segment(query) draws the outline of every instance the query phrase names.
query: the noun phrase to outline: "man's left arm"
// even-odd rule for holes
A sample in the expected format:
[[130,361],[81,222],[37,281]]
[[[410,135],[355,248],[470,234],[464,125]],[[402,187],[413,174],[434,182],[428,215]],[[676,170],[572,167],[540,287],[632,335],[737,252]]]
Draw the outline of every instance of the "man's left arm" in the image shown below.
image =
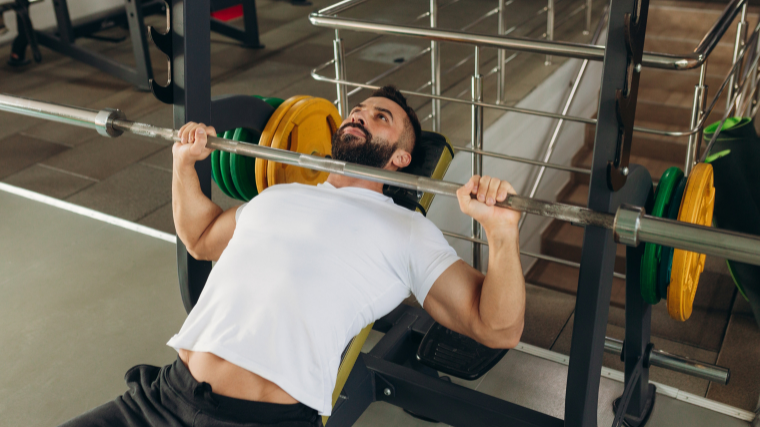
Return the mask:
[[[489,245],[489,259],[488,270],[485,276],[461,260],[453,264],[440,275],[425,298],[424,307],[436,321],[450,329],[468,336],[491,348],[511,348],[517,345],[523,330],[525,307],[525,284],[520,260],[518,224],[520,217],[519,212],[494,206],[496,202],[505,200],[508,194],[515,192],[509,183],[494,178],[475,176],[458,191],[458,200],[462,211],[480,222],[485,232]],[[476,194],[478,199],[472,199],[470,194]]]

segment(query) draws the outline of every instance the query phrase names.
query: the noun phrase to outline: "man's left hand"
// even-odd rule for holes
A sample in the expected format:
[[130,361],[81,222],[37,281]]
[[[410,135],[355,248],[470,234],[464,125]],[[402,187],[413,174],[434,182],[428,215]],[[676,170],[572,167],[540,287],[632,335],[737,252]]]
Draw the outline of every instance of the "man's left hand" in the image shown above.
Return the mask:
[[[516,231],[521,215],[519,211],[495,206],[496,202],[503,202],[509,194],[517,194],[509,182],[492,177],[475,175],[463,186],[456,192],[461,211],[479,222],[488,234],[492,231],[496,231],[502,229],[506,231]],[[473,199],[470,194],[478,196]]]

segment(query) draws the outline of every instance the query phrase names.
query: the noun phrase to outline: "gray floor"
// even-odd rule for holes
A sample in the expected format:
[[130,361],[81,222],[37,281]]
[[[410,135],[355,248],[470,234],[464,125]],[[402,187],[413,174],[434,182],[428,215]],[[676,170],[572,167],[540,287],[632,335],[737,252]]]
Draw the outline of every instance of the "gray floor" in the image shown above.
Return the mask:
[[0,385],[0,426],[54,426],[125,392],[123,376],[127,369],[139,363],[163,365],[174,360],[176,352],[164,344],[178,330],[185,317],[177,286],[175,245],[8,193],[0,192],[0,288]]
[[[173,244],[18,196],[0,191],[0,268],[2,272],[0,310],[0,426],[48,426],[55,425],[124,393],[123,373],[131,366],[141,363],[160,365],[171,362],[176,353],[164,344],[179,328],[185,316],[176,285],[175,248]],[[561,418],[564,412],[566,366],[513,350],[483,378],[473,382],[455,381],[461,385]],[[660,395],[649,426],[746,426],[745,422]],[[359,419],[358,426],[424,426],[429,424],[410,417],[397,407],[379,403],[374,405]],[[609,426],[612,420],[611,401],[622,392],[622,383],[603,378],[599,398],[599,426]],[[373,332],[364,350],[369,349],[382,335]]]

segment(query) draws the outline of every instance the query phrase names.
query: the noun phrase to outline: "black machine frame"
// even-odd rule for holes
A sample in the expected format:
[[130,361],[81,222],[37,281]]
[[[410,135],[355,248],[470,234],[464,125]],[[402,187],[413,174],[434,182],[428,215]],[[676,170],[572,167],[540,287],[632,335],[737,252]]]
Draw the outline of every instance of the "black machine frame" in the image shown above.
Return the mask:
[[[67,0],[54,0],[53,4],[57,26],[55,30],[48,31],[34,30],[38,44],[77,60],[130,83],[140,90],[151,90],[150,81],[153,77],[150,54],[148,48],[144,17],[161,12],[170,5],[163,0],[124,0],[124,10],[112,10],[94,16],[75,24],[71,21]],[[210,21],[210,30],[239,41],[246,47],[258,49],[265,47],[260,43],[255,0],[213,0],[206,11],[206,19]],[[124,64],[98,52],[74,44],[77,38],[88,36],[102,28],[105,22],[113,22],[126,19],[135,59],[135,67]],[[209,16],[209,13],[239,4],[243,6],[244,30]]]
[[[566,390],[564,420],[554,417],[439,379],[437,372],[420,364],[414,357],[421,338],[434,323],[424,310],[403,305],[375,323],[374,329],[386,334],[370,352],[359,356],[327,426],[351,426],[372,402],[382,401],[401,407],[419,415],[457,426],[556,426],[589,427],[597,425],[597,410],[605,335],[611,294],[616,247],[612,231],[589,225],[585,228]],[[635,113],[636,96],[648,7],[648,0],[610,0],[608,38],[605,52],[588,203],[588,208],[613,214],[621,203],[650,207],[653,197],[652,178],[644,167],[628,163],[630,128]],[[190,121],[209,123],[219,129],[238,127],[261,128],[261,118],[253,117],[246,111],[255,110],[256,98],[235,96],[212,100],[210,96],[210,33],[212,25],[208,18],[210,0],[185,1],[172,0],[172,27],[185,29],[183,34],[171,33],[172,58],[181,58],[172,89],[175,129]],[[624,421],[632,427],[645,424],[653,407],[655,391],[649,380],[647,353],[650,348],[651,306],[644,302],[639,292],[639,270],[643,248],[627,248],[625,347],[622,356],[625,362],[625,389],[616,406],[615,427]],[[197,300],[211,270],[211,262],[195,260],[179,239],[177,245],[179,283],[185,307],[189,313]],[[211,168],[209,159],[196,163],[202,191],[211,197]]]

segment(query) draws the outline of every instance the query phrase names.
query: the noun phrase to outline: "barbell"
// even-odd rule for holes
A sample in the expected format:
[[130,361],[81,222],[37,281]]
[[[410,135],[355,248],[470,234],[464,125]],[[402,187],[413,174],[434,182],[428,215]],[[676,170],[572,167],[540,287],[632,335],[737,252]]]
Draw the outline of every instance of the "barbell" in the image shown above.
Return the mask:
[[[596,211],[587,208],[547,201],[510,194],[505,201],[496,203],[500,207],[570,222],[580,226],[593,226],[612,230],[616,242],[635,247],[642,242],[653,243],[753,264],[760,265],[760,237],[681,222],[647,215],[644,208],[622,204],[615,214]],[[453,197],[462,184],[418,176],[280,149],[209,136],[207,147],[240,155],[331,173],[378,182],[415,191]],[[172,141],[181,141],[176,130],[151,125],[127,120],[123,112],[115,109],[95,110],[44,102],[0,93],[0,110],[96,130],[102,135],[115,138],[125,132],[141,136]]]

